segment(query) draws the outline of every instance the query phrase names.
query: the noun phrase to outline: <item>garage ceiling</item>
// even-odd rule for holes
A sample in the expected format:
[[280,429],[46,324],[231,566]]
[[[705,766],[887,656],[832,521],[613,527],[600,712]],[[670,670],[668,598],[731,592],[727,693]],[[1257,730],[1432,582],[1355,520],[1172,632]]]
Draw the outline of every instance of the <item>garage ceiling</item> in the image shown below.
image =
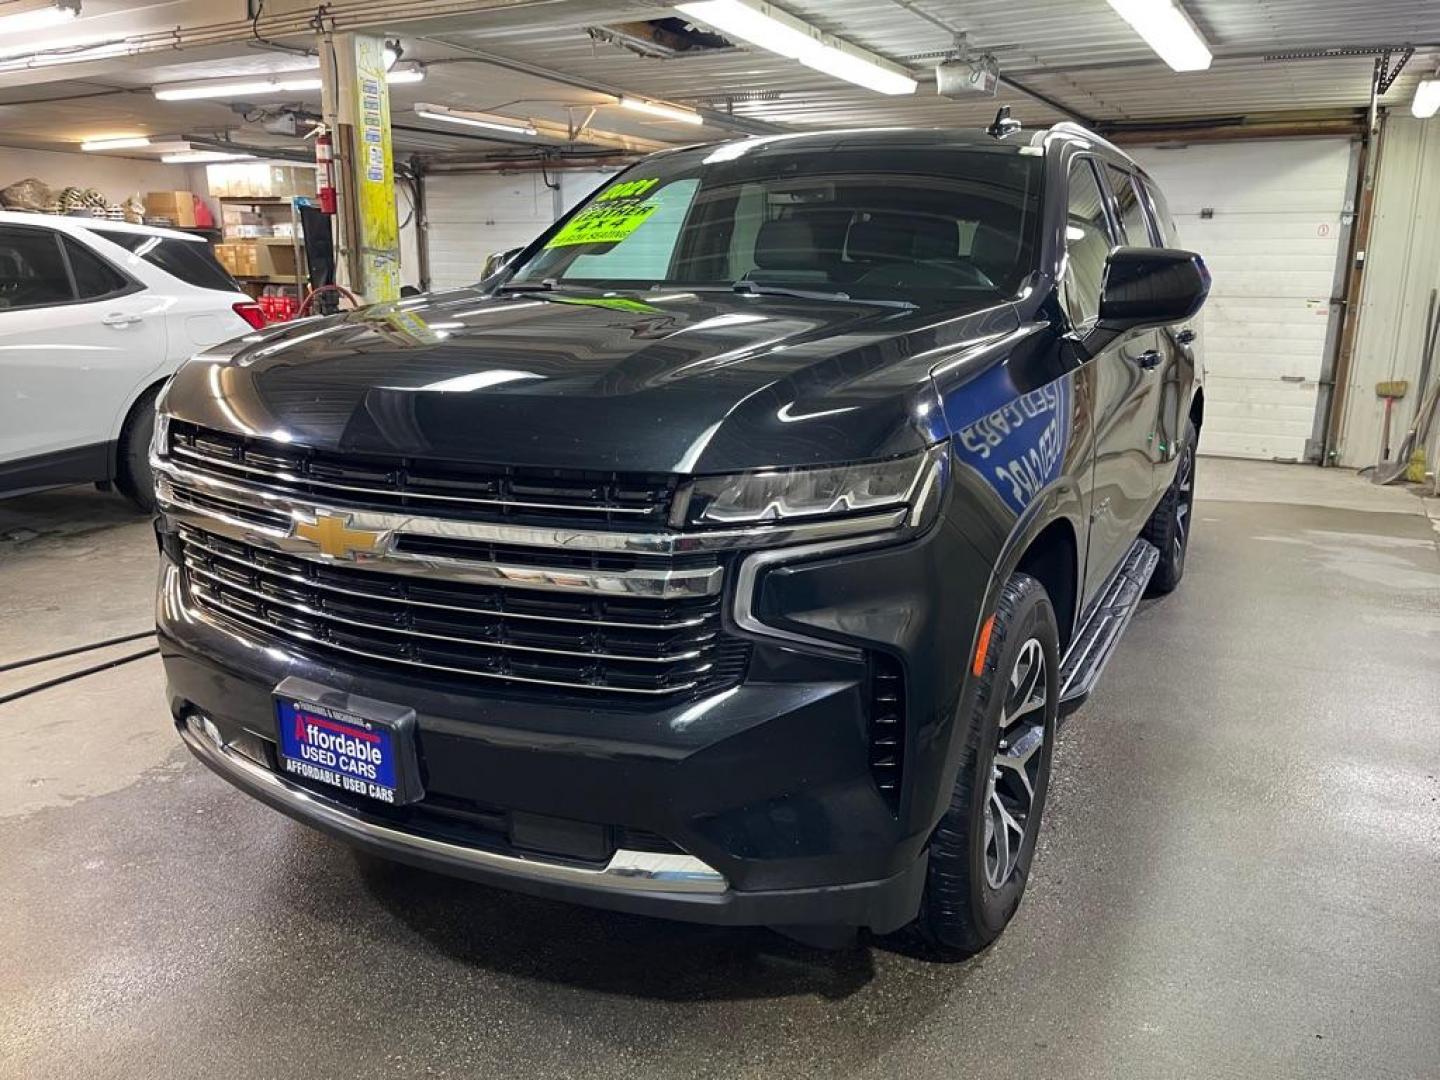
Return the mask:
[[[417,2],[375,29],[406,41],[406,58],[432,62],[425,83],[393,89],[400,153],[448,154],[513,150],[511,145],[415,118],[407,109],[419,100],[561,122],[600,106],[593,126],[670,144],[724,137],[742,129],[861,125],[973,126],[988,120],[1002,103],[1028,124],[1050,123],[1068,112],[1102,125],[1364,109],[1369,103],[1374,47],[1413,43],[1418,51],[1380,104],[1407,106],[1417,81],[1440,63],[1440,5],[1431,0],[1394,0],[1366,5],[1345,0],[1185,0],[1186,9],[1210,43],[1217,59],[1209,71],[1176,74],[1161,62],[1103,0],[784,0],[781,6],[821,28],[906,66],[922,84],[914,96],[890,97],[859,89],[767,52],[745,47],[657,60],[593,38],[589,27],[674,15],[674,8],[638,0],[605,3],[474,0],[471,4]],[[6,144],[62,149],[86,137],[130,133],[225,136],[255,141],[258,130],[224,102],[155,102],[148,89],[157,83],[284,69],[295,57],[237,33],[236,39],[197,50],[150,52],[99,61],[0,73],[0,137]],[[997,98],[960,102],[936,96],[931,70],[961,31],[974,51],[993,51],[1007,80]],[[203,18],[235,20],[235,4],[190,0],[162,7],[86,0],[83,16],[66,32],[94,37],[98,26],[110,34],[128,9],[134,27],[183,11],[188,26]],[[700,128],[623,113],[606,94],[623,91],[732,114],[735,123],[715,122]],[[1358,55],[1282,61],[1264,60],[1267,53],[1338,47],[1357,49]],[[318,93],[289,101],[318,111]],[[277,44],[307,47],[308,38],[290,35]],[[280,1],[276,11],[304,6]]]

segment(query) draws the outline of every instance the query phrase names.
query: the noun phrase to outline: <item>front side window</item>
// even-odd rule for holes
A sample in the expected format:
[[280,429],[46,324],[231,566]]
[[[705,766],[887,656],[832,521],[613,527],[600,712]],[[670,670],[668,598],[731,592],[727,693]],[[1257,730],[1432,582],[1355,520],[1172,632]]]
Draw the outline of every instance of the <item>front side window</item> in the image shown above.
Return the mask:
[[1065,233],[1065,257],[1061,283],[1062,301],[1073,325],[1079,328],[1097,320],[1106,261],[1113,245],[1099,182],[1090,159],[1082,158],[1072,163],[1069,178]]
[[1153,243],[1133,177],[1126,171],[1107,165],[1106,168],[1117,209],[1125,243],[1131,246],[1150,247]]
[[676,287],[727,288],[746,282],[868,299],[945,303],[967,296],[998,299],[1012,296],[1031,272],[1041,159],[1006,148],[836,148],[807,152],[759,147],[726,156],[710,147],[673,154],[635,166],[583,204],[514,275],[512,281],[627,289]]
[[16,228],[0,226],[0,310],[48,306],[73,301],[75,297],[56,234],[47,229]]

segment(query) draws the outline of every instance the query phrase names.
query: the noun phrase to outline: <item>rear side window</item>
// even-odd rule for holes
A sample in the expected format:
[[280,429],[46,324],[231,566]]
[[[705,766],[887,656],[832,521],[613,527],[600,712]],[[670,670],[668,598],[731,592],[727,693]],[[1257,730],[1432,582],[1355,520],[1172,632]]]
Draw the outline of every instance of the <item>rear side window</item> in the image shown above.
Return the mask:
[[46,306],[71,302],[75,297],[56,234],[48,229],[17,228],[0,226],[0,310]]
[[92,300],[102,298],[126,291],[130,288],[132,282],[87,247],[69,237],[63,237],[62,241],[73,274],[76,291],[80,300]]
[[1132,175],[1123,170],[1107,165],[1107,173],[1116,203],[1125,243],[1139,247],[1150,247],[1154,244]]
[[1062,301],[1073,324],[1079,328],[1097,319],[1105,266],[1112,244],[1100,186],[1090,160],[1082,158],[1072,164],[1070,172],[1065,233],[1065,266],[1061,284]]
[[1163,245],[1169,247],[1180,247],[1176,228],[1167,203],[1162,192],[1153,183],[1147,181],[1140,184],[1146,195]]
[[95,230],[106,239],[125,248],[152,265],[192,286],[221,292],[240,292],[240,287],[216,259],[209,245],[202,241],[192,241],[115,231]]

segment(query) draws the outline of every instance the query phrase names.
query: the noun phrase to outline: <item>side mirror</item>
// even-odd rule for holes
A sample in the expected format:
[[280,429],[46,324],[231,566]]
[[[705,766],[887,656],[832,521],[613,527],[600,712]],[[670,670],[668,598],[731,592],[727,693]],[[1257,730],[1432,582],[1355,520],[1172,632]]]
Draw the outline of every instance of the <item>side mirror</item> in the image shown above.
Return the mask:
[[1107,260],[1099,309],[1099,327],[1116,332],[1131,329],[1174,324],[1193,317],[1205,303],[1211,283],[1211,276],[1201,256],[1193,252],[1177,249],[1123,247],[1113,250]]
[[494,273],[506,266],[523,248],[518,246],[503,251],[490,253],[486,258],[481,275],[482,280],[489,277]]

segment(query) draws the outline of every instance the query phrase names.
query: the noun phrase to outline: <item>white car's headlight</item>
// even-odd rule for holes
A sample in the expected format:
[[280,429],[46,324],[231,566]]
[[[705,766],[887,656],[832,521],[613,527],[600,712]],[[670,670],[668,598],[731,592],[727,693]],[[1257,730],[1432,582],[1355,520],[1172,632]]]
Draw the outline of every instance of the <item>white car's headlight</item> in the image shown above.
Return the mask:
[[853,515],[909,506],[936,455],[931,450],[896,458],[838,466],[773,470],[696,478],[689,489],[687,522],[699,525],[745,525]]

